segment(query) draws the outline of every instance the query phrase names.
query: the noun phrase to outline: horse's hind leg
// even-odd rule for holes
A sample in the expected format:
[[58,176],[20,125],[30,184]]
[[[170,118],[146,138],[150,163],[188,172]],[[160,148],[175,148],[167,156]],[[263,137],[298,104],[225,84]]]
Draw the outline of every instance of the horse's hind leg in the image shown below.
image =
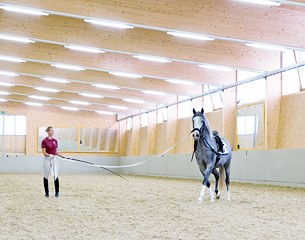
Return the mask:
[[228,161],[228,163],[223,167],[225,167],[226,179],[225,179],[227,190],[227,200],[229,201],[231,200],[230,189],[230,161]]
[[216,199],[219,199],[220,198],[220,194],[218,194],[219,192],[218,188],[219,178],[219,173],[215,167],[212,171],[213,176],[214,174],[215,180],[215,187]]

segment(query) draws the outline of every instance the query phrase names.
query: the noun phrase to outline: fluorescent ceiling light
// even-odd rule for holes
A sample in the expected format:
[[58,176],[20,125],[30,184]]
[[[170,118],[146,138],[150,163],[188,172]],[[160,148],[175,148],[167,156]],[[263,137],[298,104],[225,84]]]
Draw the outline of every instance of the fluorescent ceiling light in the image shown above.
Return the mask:
[[16,62],[21,63],[22,62],[26,62],[26,61],[20,58],[17,58],[8,56],[4,56],[0,55],[0,60],[12,62]]
[[58,68],[70,70],[79,71],[85,70],[86,69],[78,66],[72,65],[63,64],[53,63],[55,64],[51,64],[51,66]]
[[11,87],[16,86],[13,84],[4,82],[0,82],[0,86]]
[[121,88],[112,85],[100,84],[95,84],[91,86],[93,86],[99,88],[109,89],[116,90],[120,89]]
[[200,66],[198,67],[214,70],[223,71],[227,71],[227,72],[231,71],[235,71],[235,69],[225,66],[215,65],[205,64],[201,64],[197,66]]
[[14,12],[27,14],[39,16],[48,16],[49,14],[49,13],[37,10],[26,8],[11,6],[2,5],[1,7],[0,5],[0,8],[11,12]]
[[164,81],[176,84],[187,85],[194,85],[196,84],[190,81],[183,80],[173,79],[167,79]]
[[126,102],[137,103],[144,103],[146,102],[140,99],[134,99],[124,98],[126,99],[121,99]]
[[60,83],[70,83],[70,81],[63,79],[48,77],[42,77],[41,79],[46,81]]
[[279,6],[282,4],[279,2],[268,0],[235,0],[237,1],[251,3],[264,5],[275,6]]
[[39,107],[43,106],[43,104],[34,102],[25,102],[26,105],[35,106],[39,106]]
[[73,111],[77,111],[80,109],[78,108],[73,107],[65,106],[60,107],[65,110]]
[[31,95],[27,97],[29,97],[29,98],[41,100],[46,101],[51,100],[51,98],[43,96]]
[[18,74],[10,72],[2,71],[0,71],[0,75],[11,76],[20,76]]
[[113,115],[116,113],[105,111],[96,111],[96,113],[104,115]]
[[123,106],[111,105],[106,106],[113,109],[127,110],[128,108]]
[[153,95],[163,96],[167,94],[166,93],[157,91],[147,90],[143,90],[145,91],[140,91],[143,93]]
[[284,51],[287,50],[283,47],[270,45],[266,44],[252,43],[246,43],[246,46],[254,47],[256,48],[268,50],[279,51]]
[[35,41],[27,38],[19,37],[15,36],[5,35],[0,34],[0,39],[12,41],[26,43],[35,43]]
[[1,98],[0,97],[0,102],[7,102],[8,100]]
[[204,35],[200,34],[191,33],[185,32],[172,31],[168,31],[167,34],[179,37],[191,39],[197,40],[208,41],[213,41],[214,39],[215,38],[208,37]]
[[69,45],[64,45],[64,47],[70,49],[78,51],[93,53],[104,53],[106,52],[97,48],[83,46]]
[[78,94],[85,97],[96,98],[103,98],[103,96],[97,94],[85,93],[80,93]]
[[80,105],[87,105],[87,106],[91,104],[87,102],[79,101],[72,100],[68,102],[71,102],[69,103]]
[[8,92],[0,91],[0,95],[10,95],[10,93]]
[[120,72],[114,71],[110,71],[109,74],[122,77],[133,78],[141,78],[143,77],[137,74],[135,74]]
[[55,93],[59,92],[59,90],[51,88],[39,87],[35,88],[33,88],[40,91],[49,92]]
[[140,55],[133,55],[133,57],[141,60],[145,60],[155,62],[165,63],[172,62],[171,60],[165,58],[152,56]]
[[92,19],[87,18],[83,20],[86,22],[88,22],[93,24],[105,26],[110,27],[122,29],[132,29],[135,27],[133,26],[128,24],[117,22],[110,21],[104,20],[102,20]]

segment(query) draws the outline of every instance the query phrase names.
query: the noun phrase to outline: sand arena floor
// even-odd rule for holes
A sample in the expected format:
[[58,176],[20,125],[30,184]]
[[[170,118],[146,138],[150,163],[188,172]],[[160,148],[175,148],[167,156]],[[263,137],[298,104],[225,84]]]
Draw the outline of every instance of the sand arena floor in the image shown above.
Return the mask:
[[[128,184],[116,176],[104,175],[72,175],[64,174],[60,177],[61,189],[61,195],[58,200],[52,194],[48,200],[44,198],[42,182],[42,176],[38,174],[0,174],[0,239],[305,239],[305,189],[301,189],[243,184],[232,184],[232,202],[222,199],[212,203],[208,201],[208,193],[203,204],[197,204],[197,199],[202,183],[198,180],[184,180],[157,178],[127,176],[130,182]],[[51,192],[53,193],[54,185],[49,183]]]

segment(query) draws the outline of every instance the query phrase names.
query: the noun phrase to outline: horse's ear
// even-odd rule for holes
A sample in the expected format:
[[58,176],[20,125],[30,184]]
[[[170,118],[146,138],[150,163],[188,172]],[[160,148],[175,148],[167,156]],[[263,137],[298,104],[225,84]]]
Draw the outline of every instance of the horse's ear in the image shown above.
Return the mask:
[[201,111],[202,115],[204,113],[204,109],[202,107]]
[[193,107],[193,114],[196,114],[196,111]]

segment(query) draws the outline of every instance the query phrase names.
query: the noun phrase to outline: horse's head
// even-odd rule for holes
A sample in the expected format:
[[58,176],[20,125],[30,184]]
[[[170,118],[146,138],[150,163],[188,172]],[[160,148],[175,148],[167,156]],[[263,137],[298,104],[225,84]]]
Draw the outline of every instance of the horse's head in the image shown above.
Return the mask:
[[192,120],[193,128],[192,133],[193,131],[193,136],[194,140],[198,140],[201,137],[202,133],[203,130],[205,126],[205,123],[204,118],[205,120],[204,113],[204,109],[202,108],[200,112],[196,112],[196,111],[193,107],[193,115]]

